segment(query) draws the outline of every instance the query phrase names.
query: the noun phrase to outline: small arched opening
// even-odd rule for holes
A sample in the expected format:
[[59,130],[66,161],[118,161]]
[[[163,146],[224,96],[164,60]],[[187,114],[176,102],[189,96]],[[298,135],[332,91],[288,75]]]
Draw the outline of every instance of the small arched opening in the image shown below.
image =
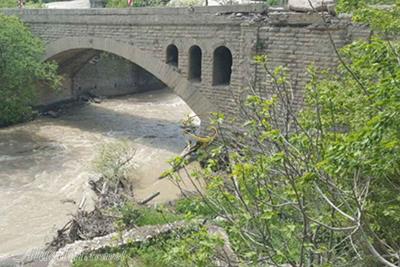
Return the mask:
[[202,67],[202,52],[200,47],[196,45],[193,45],[189,50],[189,66],[188,79],[192,81],[200,82],[201,81]]
[[232,54],[228,48],[224,46],[220,46],[214,50],[213,59],[213,85],[229,85],[231,80],[232,66],[233,61],[232,60]]
[[178,62],[179,58],[178,49],[174,44],[170,44],[167,48],[166,53],[166,63],[173,66],[178,67]]

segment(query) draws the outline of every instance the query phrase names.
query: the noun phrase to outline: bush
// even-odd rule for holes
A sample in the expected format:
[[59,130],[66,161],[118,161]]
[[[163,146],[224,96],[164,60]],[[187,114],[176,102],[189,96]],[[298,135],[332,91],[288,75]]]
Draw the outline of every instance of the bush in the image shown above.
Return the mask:
[[[25,8],[44,8],[43,2],[40,0],[28,0],[27,2],[26,0]],[[18,7],[17,2],[17,0],[1,0],[0,3],[0,8],[16,8]]]
[[225,138],[213,149],[208,149],[209,160],[205,170],[197,175],[207,182],[207,191],[202,197],[203,206],[207,206],[223,219],[223,225],[229,234],[233,246],[244,265],[259,266],[279,266],[286,263],[295,266],[395,266],[399,265],[400,221],[400,182],[400,103],[399,93],[400,83],[400,43],[386,37],[398,35],[400,22],[400,5],[390,10],[383,10],[361,5],[354,12],[354,19],[368,23],[378,33],[366,41],[359,41],[343,48],[338,54],[342,63],[336,70],[319,71],[309,66],[310,81],[306,89],[305,106],[300,112],[293,108],[294,101],[287,70],[281,67],[271,70],[265,56],[256,57],[258,64],[262,65],[271,80],[272,92],[256,94],[250,92],[245,102],[241,103],[245,117],[243,132],[232,132],[229,128],[230,122],[223,123],[224,116],[217,114],[213,122]]
[[[198,197],[178,201],[176,210],[186,213],[190,218],[194,216],[210,219],[224,227],[228,233],[231,243],[243,266],[399,266],[400,220],[400,156],[400,83],[400,41],[391,40],[388,36],[398,36],[400,21],[400,4],[390,10],[374,9],[359,1],[341,1],[340,8],[354,8],[354,19],[368,23],[376,32],[368,41],[359,41],[342,48],[337,55],[341,62],[337,69],[321,71],[309,66],[310,81],[306,89],[305,104],[302,110],[295,110],[292,88],[286,69],[279,67],[273,70],[269,69],[267,56],[256,57],[257,63],[263,66],[272,84],[272,92],[257,94],[251,91],[242,106],[245,118],[242,131],[236,132],[229,128],[230,122],[224,122],[225,115],[216,114],[213,123],[225,137],[220,142],[201,152],[207,156],[204,170],[194,175],[206,182],[206,192]],[[130,250],[130,257],[139,257],[144,266],[213,266],[213,251],[221,244],[220,240],[212,239],[205,230],[186,233]],[[171,162],[183,163],[182,157]]]
[[[166,2],[162,0],[134,0],[132,6],[133,7],[138,7],[157,6],[161,6],[165,4]],[[111,8],[127,8],[129,7],[127,1],[125,0],[107,0],[106,7]]]
[[133,160],[135,153],[135,149],[131,147],[127,141],[119,141],[107,143],[101,146],[100,151],[98,155],[93,162],[94,168],[98,173],[100,173],[105,180],[111,183],[111,185],[116,186],[120,181],[128,179],[128,172],[135,168]]
[[34,37],[18,18],[8,16],[0,15],[0,76],[1,83],[0,86],[0,126],[3,126],[30,119],[32,115],[32,106],[35,102],[36,90],[39,82],[44,83],[52,88],[56,88],[59,83],[59,79],[56,73],[57,66],[49,62],[43,63],[41,58],[44,52],[43,44],[38,38]]
[[221,248],[222,240],[216,235],[209,235],[206,228],[200,228],[178,233],[174,233],[164,236],[160,236],[152,240],[139,244],[132,243],[131,245],[123,248],[118,248],[111,251],[117,260],[111,261],[98,260],[90,261],[86,261],[79,259],[75,260],[73,266],[77,267],[96,266],[100,267],[117,266],[133,266],[144,267],[148,266],[161,267],[167,267],[171,266],[178,267],[200,267],[213,266],[212,261],[217,248]]
[[17,2],[14,0],[3,0],[1,1],[0,2],[0,8],[16,8],[17,6]]
[[169,223],[183,219],[183,216],[175,213],[168,209],[161,207],[156,208],[158,209],[146,207],[136,205],[132,203],[125,203],[119,210],[121,217],[117,223],[125,228],[130,228],[134,226],[155,225],[160,224],[164,224]]

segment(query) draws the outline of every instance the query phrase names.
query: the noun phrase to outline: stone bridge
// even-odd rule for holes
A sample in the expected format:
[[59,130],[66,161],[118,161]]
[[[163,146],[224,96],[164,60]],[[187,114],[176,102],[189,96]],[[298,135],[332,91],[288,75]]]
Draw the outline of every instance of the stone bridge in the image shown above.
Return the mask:
[[[323,23],[319,14],[294,12],[283,8],[270,8],[258,5],[213,7],[175,8],[88,9],[84,10],[56,10],[44,9],[2,10],[6,14],[20,16],[34,34],[42,39],[46,45],[46,54],[44,60],[56,60],[64,77],[63,93],[57,95],[47,92],[42,94],[41,100],[43,104],[74,97],[81,91],[95,88],[110,83],[116,88],[127,76],[124,70],[114,74],[112,68],[117,68],[125,63],[115,65],[104,70],[93,80],[87,66],[97,62],[101,51],[116,55],[134,64],[136,77],[148,75],[157,79],[145,79],[147,84],[161,84],[171,89],[178,95],[205,121],[210,111],[220,111],[236,117],[240,112],[238,102],[248,88],[268,94],[270,87],[270,81],[266,76],[264,69],[253,62],[254,55],[268,54],[270,68],[280,65],[286,66],[290,72],[298,105],[301,105],[303,92],[307,79],[306,68],[310,63],[322,68],[329,68],[337,65],[337,59],[327,33],[330,32],[336,46],[340,47],[356,38],[368,36],[368,28],[351,24],[348,18],[342,19],[332,16],[327,17],[328,23]],[[139,84],[137,77],[132,84]]]

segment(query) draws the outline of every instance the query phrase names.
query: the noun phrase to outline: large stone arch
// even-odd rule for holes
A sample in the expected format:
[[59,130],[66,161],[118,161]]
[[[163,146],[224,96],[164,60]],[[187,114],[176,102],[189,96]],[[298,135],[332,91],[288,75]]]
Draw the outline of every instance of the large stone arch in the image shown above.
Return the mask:
[[205,119],[210,112],[215,111],[215,107],[210,103],[208,99],[192,86],[190,82],[176,71],[174,67],[168,65],[161,60],[156,58],[151,54],[127,43],[104,38],[80,37],[65,37],[49,43],[46,46],[45,55],[43,59],[46,60],[53,58],[62,53],[72,50],[92,49],[107,52],[124,58],[141,67],[156,77],[164,83],[186,102],[189,107],[202,119]]

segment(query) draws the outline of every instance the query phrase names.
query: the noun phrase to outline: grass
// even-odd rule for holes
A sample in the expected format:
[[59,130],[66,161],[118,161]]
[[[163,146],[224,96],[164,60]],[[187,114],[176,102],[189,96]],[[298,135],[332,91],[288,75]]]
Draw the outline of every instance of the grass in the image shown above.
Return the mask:
[[121,215],[121,219],[117,222],[125,226],[125,228],[129,228],[135,226],[139,226],[163,224],[169,223],[185,219],[183,215],[175,212],[173,210],[161,206],[157,208],[144,207],[138,206],[132,203],[127,203],[119,209]]
[[[104,251],[98,254],[92,254],[85,258],[80,258],[73,261],[73,267],[109,267],[113,266],[158,267],[168,267],[172,266],[177,267],[200,266],[204,267],[209,266],[215,254],[216,248],[222,245],[220,238],[215,236],[213,237],[208,236],[207,231],[203,228],[192,228],[194,229],[179,232],[179,233],[163,235],[142,243],[133,243],[127,246],[123,247],[114,248],[108,251]],[[111,256],[115,259],[111,261],[98,259],[100,257],[109,257]]]
[[[206,238],[197,231],[194,232],[190,231],[180,233],[179,236],[175,235],[162,236],[148,242],[140,244],[134,244],[121,248],[115,248],[110,251],[98,254],[88,255],[93,257],[81,258],[74,260],[73,267],[112,267],[117,266],[154,267],[187,266],[188,262],[182,262],[182,256],[189,251],[186,247],[189,241],[194,239],[196,244],[203,244]],[[163,224],[188,219],[187,212],[192,214],[191,218],[202,215],[207,216],[212,215],[207,208],[201,205],[199,197],[192,197],[179,200],[174,207],[162,207],[154,208],[138,206],[133,203],[126,203],[119,211],[121,215],[121,219],[117,222],[125,228],[129,228],[133,226],[141,226]],[[193,250],[193,253],[204,253],[200,247]],[[114,260],[105,259],[97,256],[106,257],[111,255]],[[195,237],[191,237],[194,233]]]
[[74,267],[113,267],[118,266],[118,263],[114,261],[110,261],[94,260],[86,260],[88,261],[82,260],[75,260],[73,264]]
[[138,218],[137,223],[138,226],[164,224],[184,219],[183,215],[177,214],[167,209],[157,209],[145,208],[141,208],[140,207],[139,212],[143,215]]
[[209,218],[215,217],[216,215],[215,211],[214,211],[207,206],[200,196],[194,196],[192,197],[179,199],[175,204],[175,209],[178,214],[184,214],[186,219],[187,218],[192,218],[196,217]]

